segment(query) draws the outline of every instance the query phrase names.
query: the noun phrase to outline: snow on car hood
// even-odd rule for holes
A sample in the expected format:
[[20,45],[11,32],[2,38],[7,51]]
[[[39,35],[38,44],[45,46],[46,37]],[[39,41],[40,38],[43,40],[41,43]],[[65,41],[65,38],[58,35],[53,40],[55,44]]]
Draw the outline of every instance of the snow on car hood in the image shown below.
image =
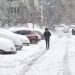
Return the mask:
[[21,35],[15,34],[21,39],[22,43],[30,43],[29,39],[24,35]]
[[15,35],[17,34],[13,34],[15,33],[9,31],[5,29],[0,29],[0,35],[5,38],[12,40],[15,44],[16,45],[22,45],[21,39],[17,38],[19,37]]

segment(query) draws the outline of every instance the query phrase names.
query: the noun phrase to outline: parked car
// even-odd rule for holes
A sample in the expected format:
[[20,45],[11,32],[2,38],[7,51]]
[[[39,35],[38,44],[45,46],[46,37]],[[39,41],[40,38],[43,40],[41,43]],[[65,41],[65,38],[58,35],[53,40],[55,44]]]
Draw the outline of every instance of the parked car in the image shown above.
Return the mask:
[[14,31],[14,33],[27,36],[30,41],[30,43],[38,43],[39,39],[38,40],[38,35],[34,32],[30,30],[18,30]]
[[16,49],[13,42],[11,40],[4,38],[0,37],[0,52],[3,53],[16,53]]
[[[20,35],[19,35],[15,33],[13,33],[13,31],[9,30],[7,31],[10,32],[11,32],[17,36],[22,42],[23,45],[29,46],[30,44],[30,42],[28,38],[26,37],[28,36]],[[14,27],[14,29],[15,29],[15,28]]]
[[42,34],[40,31],[34,31],[37,33],[41,36],[41,40],[45,39],[44,38],[43,32]]
[[13,33],[9,31],[4,29],[0,29],[0,37],[6,38],[11,40],[14,44],[16,48],[16,50],[21,50],[23,45],[21,39],[17,37],[19,36],[17,36]]
[[28,38],[27,37],[27,36],[15,34],[21,39],[23,45],[29,46],[30,44],[30,42]]

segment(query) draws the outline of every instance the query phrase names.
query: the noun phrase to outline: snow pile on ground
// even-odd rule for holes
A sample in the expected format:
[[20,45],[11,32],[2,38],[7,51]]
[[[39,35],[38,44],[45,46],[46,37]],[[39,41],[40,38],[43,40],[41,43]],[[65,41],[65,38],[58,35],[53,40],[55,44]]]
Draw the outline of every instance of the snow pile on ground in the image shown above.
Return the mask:
[[[12,55],[14,54],[10,55],[11,54],[7,55],[0,55],[0,60],[1,58],[0,63],[0,74],[3,75],[15,75],[19,73],[20,73],[23,68],[24,65],[25,67],[26,61],[27,59],[36,52],[38,52],[38,50],[40,50],[38,46],[36,45],[32,45],[30,46],[24,46],[22,50],[17,52],[17,54]],[[2,72],[2,70],[3,70],[3,71]]]

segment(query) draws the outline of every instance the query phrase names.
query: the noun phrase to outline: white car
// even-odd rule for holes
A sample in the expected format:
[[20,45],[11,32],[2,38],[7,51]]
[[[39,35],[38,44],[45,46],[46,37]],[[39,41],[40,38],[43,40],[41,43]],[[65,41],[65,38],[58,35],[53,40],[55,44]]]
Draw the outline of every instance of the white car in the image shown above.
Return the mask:
[[[26,36],[23,35],[18,35],[18,34],[16,34],[21,39],[23,45],[26,45],[29,46],[30,45],[30,42],[29,39]],[[15,34],[15,33],[14,33]]]
[[0,52],[3,53],[16,53],[16,49],[12,41],[8,39],[4,38],[1,38],[0,36]]
[[16,50],[21,50],[23,45],[21,39],[17,37],[19,36],[17,36],[13,33],[5,29],[0,29],[0,37],[6,38],[11,40],[14,44],[16,48]]
[[25,45],[29,46],[30,45],[30,41],[29,40],[26,36],[22,35],[19,35],[10,31],[5,29],[1,29],[3,32],[6,31],[6,33],[14,35],[21,40],[22,44]]

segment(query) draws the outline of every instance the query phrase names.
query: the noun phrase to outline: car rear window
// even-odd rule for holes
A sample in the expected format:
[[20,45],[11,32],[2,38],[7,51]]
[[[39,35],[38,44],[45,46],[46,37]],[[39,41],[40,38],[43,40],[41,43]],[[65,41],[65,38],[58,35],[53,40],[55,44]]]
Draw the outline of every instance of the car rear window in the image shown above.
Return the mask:
[[20,30],[22,31],[16,31],[15,33],[23,35],[27,35],[30,34],[30,31],[24,30]]

